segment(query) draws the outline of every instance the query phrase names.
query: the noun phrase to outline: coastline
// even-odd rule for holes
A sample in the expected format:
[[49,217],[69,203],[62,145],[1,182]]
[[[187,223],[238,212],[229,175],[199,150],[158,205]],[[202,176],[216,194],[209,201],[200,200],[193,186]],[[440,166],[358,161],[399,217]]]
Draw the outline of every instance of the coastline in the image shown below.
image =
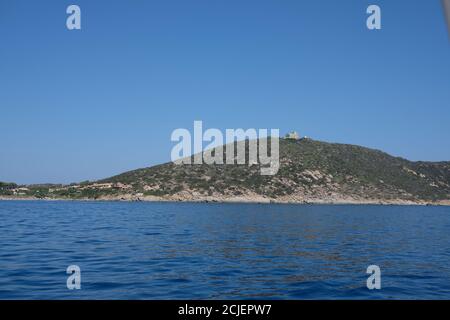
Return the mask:
[[379,199],[356,200],[352,199],[309,199],[299,200],[261,199],[239,197],[235,197],[222,199],[212,198],[188,199],[182,199],[158,197],[107,197],[95,199],[89,198],[82,198],[78,199],[68,198],[47,198],[25,197],[10,197],[0,196],[0,201],[42,201],[55,202],[59,201],[78,202],[151,202],[174,203],[198,203],[221,204],[284,204],[307,205],[367,205],[388,206],[392,205],[401,206],[450,206],[450,200],[441,200],[436,202],[418,201],[413,201],[398,199],[391,200]]

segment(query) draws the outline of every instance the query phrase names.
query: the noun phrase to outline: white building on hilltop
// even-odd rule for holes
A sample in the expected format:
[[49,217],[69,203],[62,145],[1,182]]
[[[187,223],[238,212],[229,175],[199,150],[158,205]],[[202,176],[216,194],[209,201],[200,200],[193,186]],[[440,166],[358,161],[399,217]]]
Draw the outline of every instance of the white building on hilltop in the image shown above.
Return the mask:
[[293,132],[288,132],[290,133],[286,134],[285,138],[288,139],[298,140],[300,139],[299,134],[295,131],[291,131]]

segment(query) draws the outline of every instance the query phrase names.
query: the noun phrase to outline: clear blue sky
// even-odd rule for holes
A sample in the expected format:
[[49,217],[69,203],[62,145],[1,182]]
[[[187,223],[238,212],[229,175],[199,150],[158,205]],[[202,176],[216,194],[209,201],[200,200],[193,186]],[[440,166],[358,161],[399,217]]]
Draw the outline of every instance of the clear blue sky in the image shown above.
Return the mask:
[[[175,128],[192,128],[194,120],[202,120],[207,128],[279,128],[282,133],[295,129],[301,134],[320,140],[364,145],[413,160],[450,160],[450,45],[439,0],[365,0],[325,1],[250,0],[66,1],[0,1],[0,180],[24,183],[59,182],[65,183],[106,177],[128,170],[169,161],[172,145],[170,135]],[[366,27],[366,9],[369,4],[379,4],[382,10],[382,31],[369,31]],[[82,9],[82,31],[66,30],[66,7],[77,3]]]

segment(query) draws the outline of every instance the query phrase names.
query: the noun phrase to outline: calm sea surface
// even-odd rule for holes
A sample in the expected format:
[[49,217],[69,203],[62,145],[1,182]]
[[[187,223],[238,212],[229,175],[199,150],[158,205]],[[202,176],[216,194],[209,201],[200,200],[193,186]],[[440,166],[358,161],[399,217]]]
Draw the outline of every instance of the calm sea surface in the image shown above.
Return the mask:
[[[450,207],[371,206],[321,206],[287,205],[90,202],[0,201],[0,299],[284,299],[450,299]],[[75,264],[81,268],[81,290],[68,290],[66,268]],[[374,264],[381,268],[381,290],[368,290],[366,268]]]

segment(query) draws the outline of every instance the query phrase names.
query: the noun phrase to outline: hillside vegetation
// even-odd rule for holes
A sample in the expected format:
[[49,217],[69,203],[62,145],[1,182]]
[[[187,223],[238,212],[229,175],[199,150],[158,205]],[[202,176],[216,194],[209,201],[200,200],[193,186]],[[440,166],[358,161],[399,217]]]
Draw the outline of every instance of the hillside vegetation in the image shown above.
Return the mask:
[[85,199],[165,200],[214,201],[242,200],[247,201],[312,202],[376,202],[397,203],[401,202],[424,203],[434,203],[450,200],[450,162],[412,162],[380,151],[353,145],[329,143],[305,139],[298,140],[280,139],[280,169],[275,176],[262,176],[258,165],[179,165],[168,163],[128,172],[100,181],[69,185],[13,186],[9,184],[0,184],[0,195],[18,197]]

